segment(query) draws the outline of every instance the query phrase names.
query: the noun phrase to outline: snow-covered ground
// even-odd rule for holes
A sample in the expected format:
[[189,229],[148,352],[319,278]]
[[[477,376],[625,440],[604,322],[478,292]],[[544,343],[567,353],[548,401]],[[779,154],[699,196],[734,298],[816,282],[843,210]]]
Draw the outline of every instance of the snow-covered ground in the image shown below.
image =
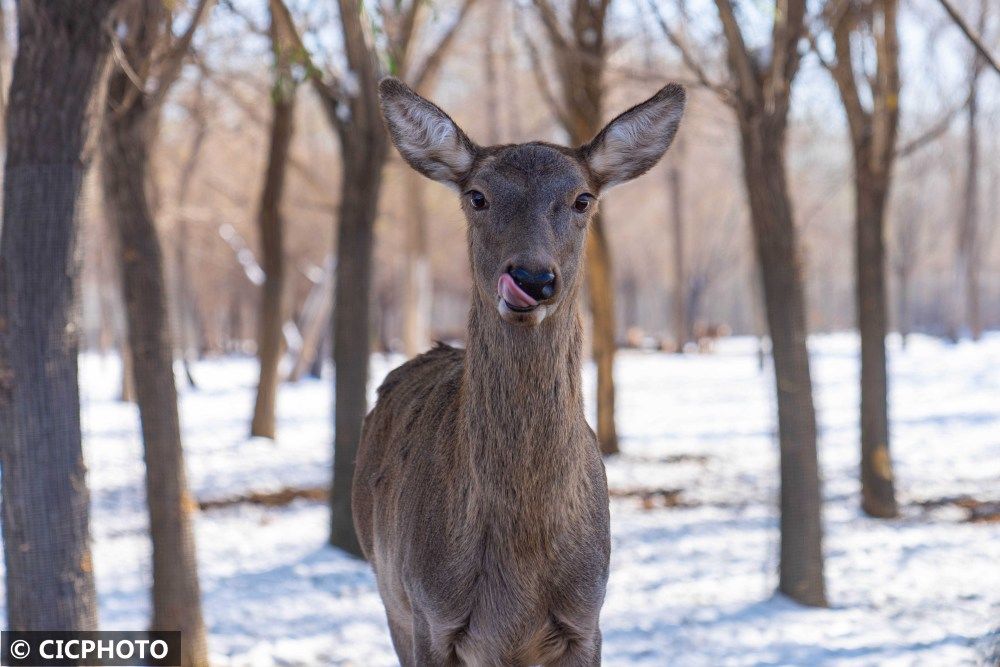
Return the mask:
[[[977,344],[947,345],[918,336],[904,353],[892,344],[893,451],[904,517],[890,522],[866,519],[857,510],[856,339],[836,334],[812,340],[824,489],[826,573],[831,609],[805,609],[772,594],[777,582],[776,452],[771,374],[758,372],[752,340],[722,340],[715,354],[678,357],[642,352],[621,352],[616,369],[622,454],[607,462],[613,492],[672,491],[678,506],[665,508],[662,498],[620,497],[612,500],[613,568],[602,618],[605,665],[973,665],[982,662],[1000,620],[1000,523],[967,523],[960,507],[924,509],[919,502],[964,495],[1000,501],[1000,334]],[[378,595],[368,566],[324,546],[328,517],[322,504],[301,500],[285,507],[236,506],[202,512],[197,520],[200,567],[211,649],[216,665],[395,665]],[[326,484],[330,472],[330,382],[306,381],[281,388],[279,442],[247,439],[256,366],[251,359],[220,359],[198,363],[194,371],[201,388],[183,393],[182,412],[191,485],[200,500],[227,498],[253,491]],[[142,629],[148,616],[149,548],[145,530],[141,452],[135,408],[115,401],[120,376],[116,360],[85,356],[81,364],[85,441],[93,506],[94,551],[102,626],[106,629]],[[375,358],[372,389],[398,359]]]

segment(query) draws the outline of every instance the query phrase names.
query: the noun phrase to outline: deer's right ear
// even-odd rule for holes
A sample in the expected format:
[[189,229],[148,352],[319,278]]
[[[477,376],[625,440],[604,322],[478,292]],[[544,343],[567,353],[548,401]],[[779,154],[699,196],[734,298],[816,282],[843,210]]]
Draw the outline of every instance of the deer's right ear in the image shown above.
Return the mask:
[[443,110],[419,95],[397,79],[388,76],[380,82],[379,89],[381,108],[393,143],[410,166],[426,176],[457,188],[472,168],[477,152],[477,147]]

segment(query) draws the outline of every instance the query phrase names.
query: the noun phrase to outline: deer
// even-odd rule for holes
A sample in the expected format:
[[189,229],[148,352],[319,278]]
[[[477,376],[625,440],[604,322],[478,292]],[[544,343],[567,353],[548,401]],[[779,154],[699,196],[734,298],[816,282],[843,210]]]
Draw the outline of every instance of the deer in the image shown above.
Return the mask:
[[457,191],[465,217],[473,286],[465,350],[441,344],[390,372],[378,390],[376,404],[365,420],[357,454],[351,508],[362,552],[372,565],[395,651],[402,665],[600,665],[601,655],[600,611],[605,598],[611,550],[609,500],[605,470],[594,433],[586,421],[582,393],[582,325],[578,309],[586,235],[602,193],[651,169],[669,148],[684,111],[685,91],[674,83],[614,119],[585,146],[570,148],[540,141],[487,147],[475,144],[447,113],[393,77],[379,82],[380,107],[392,142],[410,168]]

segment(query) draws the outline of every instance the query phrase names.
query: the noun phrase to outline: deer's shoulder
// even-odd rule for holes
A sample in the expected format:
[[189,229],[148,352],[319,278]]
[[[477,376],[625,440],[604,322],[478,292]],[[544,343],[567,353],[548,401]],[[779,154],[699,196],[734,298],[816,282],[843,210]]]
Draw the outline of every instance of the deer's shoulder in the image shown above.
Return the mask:
[[409,360],[390,372],[378,389],[378,398],[380,402],[399,394],[423,387],[433,386],[445,381],[460,378],[465,355],[464,350],[439,342],[432,349]]

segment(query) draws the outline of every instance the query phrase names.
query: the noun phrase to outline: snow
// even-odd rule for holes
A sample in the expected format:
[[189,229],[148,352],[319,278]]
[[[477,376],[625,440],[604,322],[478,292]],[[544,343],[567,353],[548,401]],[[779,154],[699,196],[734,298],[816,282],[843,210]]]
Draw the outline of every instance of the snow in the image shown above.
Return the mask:
[[[825,554],[830,609],[806,609],[773,593],[777,582],[777,455],[770,370],[759,372],[752,339],[722,340],[714,354],[681,356],[623,351],[616,365],[622,454],[607,461],[609,481],[614,492],[676,491],[677,507],[664,507],[661,498],[619,497],[612,500],[613,565],[602,620],[605,665],[978,665],[997,639],[990,635],[1000,624],[1000,523],[969,523],[954,505],[928,510],[918,502],[962,495],[1000,501],[1000,335],[955,346],[916,336],[905,351],[891,340],[893,447],[903,518],[887,522],[865,518],[857,508],[857,340],[842,333],[811,340],[824,483]],[[301,500],[280,508],[244,504],[201,512],[196,519],[200,570],[213,662],[217,665],[396,665],[374,581],[367,565],[325,546],[328,516],[322,504]],[[328,483],[331,457],[330,381],[308,380],[280,388],[278,442],[247,438],[256,368],[252,358],[203,360],[193,368],[200,389],[183,391],[181,408],[191,487],[199,500],[224,499],[249,492]],[[150,578],[143,496],[141,447],[135,407],[116,402],[120,370],[116,359],[82,356],[83,423],[93,507],[94,557],[103,629],[143,629],[148,619]],[[372,395],[381,377],[402,358],[373,357]],[[593,390],[593,372],[588,368],[585,385]]]

